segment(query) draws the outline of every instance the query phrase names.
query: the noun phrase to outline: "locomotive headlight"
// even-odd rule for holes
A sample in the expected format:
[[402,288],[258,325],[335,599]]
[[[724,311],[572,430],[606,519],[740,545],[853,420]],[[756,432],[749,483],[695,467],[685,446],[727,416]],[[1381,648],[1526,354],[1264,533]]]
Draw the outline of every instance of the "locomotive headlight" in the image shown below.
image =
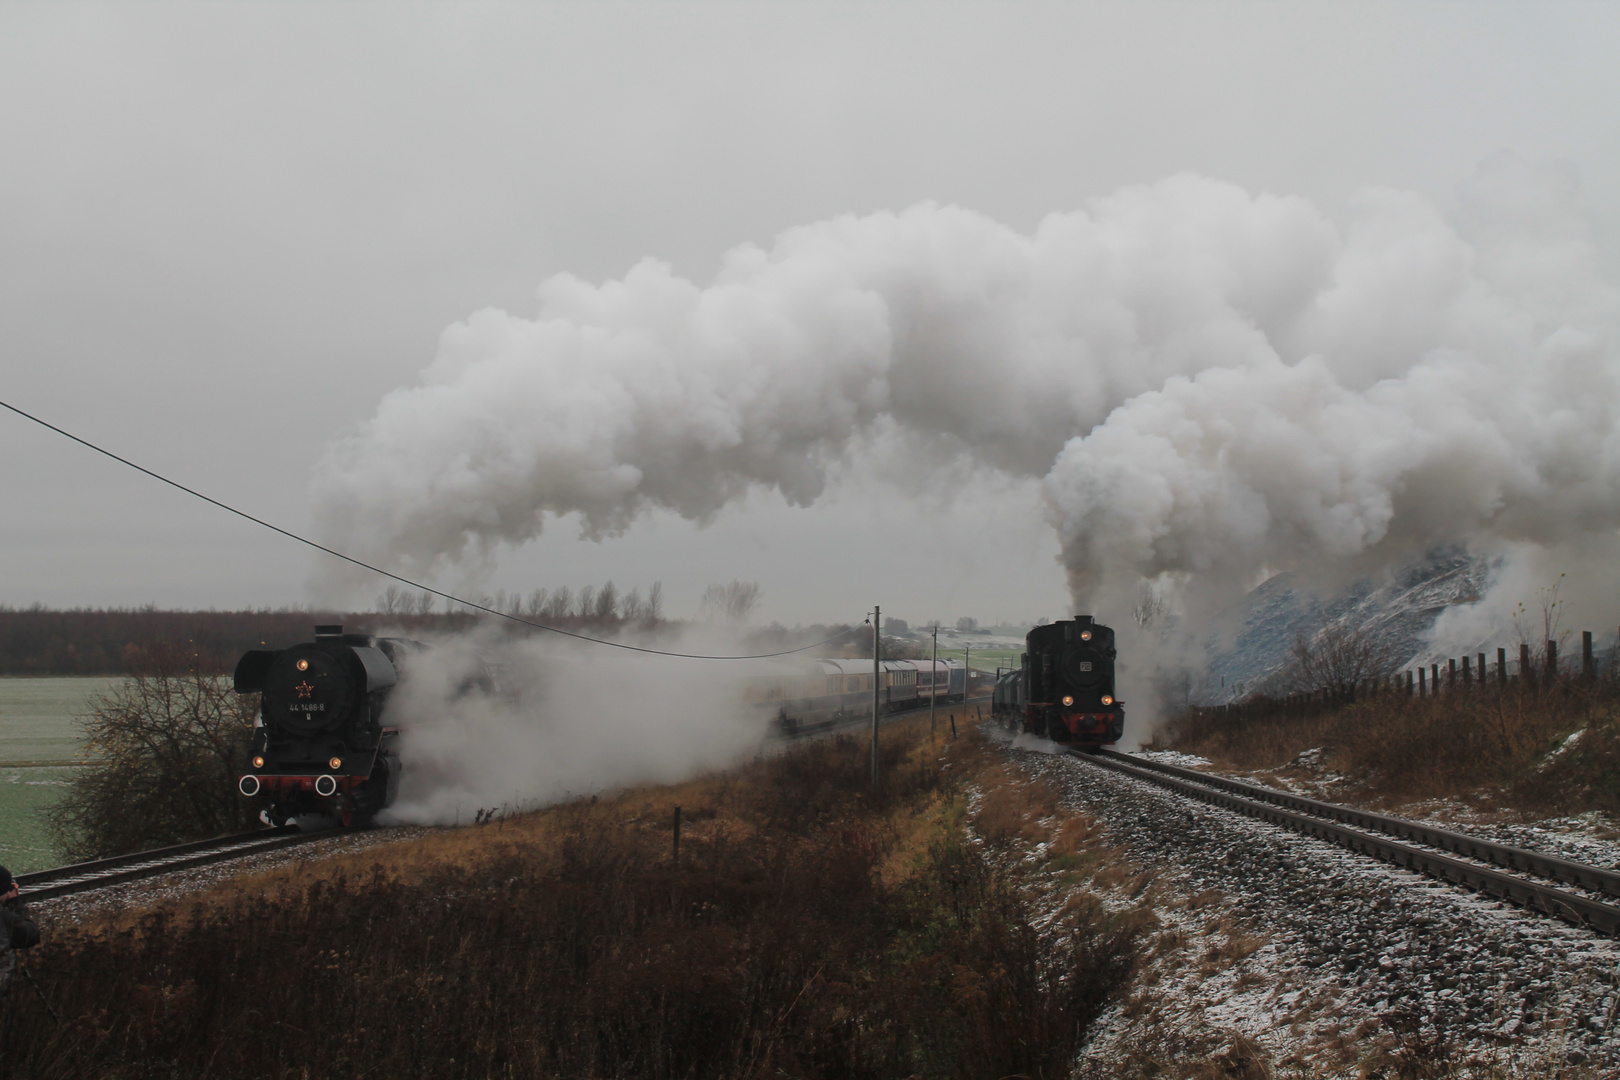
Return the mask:
[[1065,706],[1072,706],[1074,700],[1072,696],[1064,696],[1061,703]]
[[1101,699],[1101,703],[1106,706],[1113,704],[1114,700],[1112,696],[1104,695]]
[[334,756],[329,761],[329,767],[334,770],[341,768],[342,764],[342,759]]
[[296,669],[301,672],[308,670],[309,663],[307,659],[301,659],[296,662]]
[[1082,631],[1081,636],[1082,641],[1089,641],[1092,636],[1090,630]]
[[265,758],[262,756],[254,756],[252,759],[252,764],[255,769],[263,768],[265,764]]

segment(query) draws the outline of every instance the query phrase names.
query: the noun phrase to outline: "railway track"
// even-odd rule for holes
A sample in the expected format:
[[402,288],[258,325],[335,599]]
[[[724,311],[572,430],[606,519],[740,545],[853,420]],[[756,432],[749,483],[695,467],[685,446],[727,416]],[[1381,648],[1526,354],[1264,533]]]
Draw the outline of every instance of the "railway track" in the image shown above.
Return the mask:
[[[1620,897],[1620,873],[1389,816],[1344,807],[1198,771],[1105,751],[1095,754],[1073,753],[1081,760],[1175,790],[1182,794],[1322,838],[1393,864],[1451,882],[1609,935],[1620,936],[1620,906],[1591,896],[1483,866],[1480,862],[1581,887],[1611,897]],[[1476,862],[1440,853],[1446,850]]]
[[16,876],[16,883],[26,901],[42,900],[209,864],[232,860],[300,844],[333,835],[333,831],[301,832],[294,827],[249,832],[65,866]]

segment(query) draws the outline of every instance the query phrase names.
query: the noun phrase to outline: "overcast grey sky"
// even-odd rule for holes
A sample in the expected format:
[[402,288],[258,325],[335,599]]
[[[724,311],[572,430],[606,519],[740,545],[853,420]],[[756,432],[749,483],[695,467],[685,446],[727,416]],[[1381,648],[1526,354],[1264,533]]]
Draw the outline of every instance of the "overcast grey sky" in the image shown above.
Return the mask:
[[[1620,8],[1612,4],[986,4],[74,5],[9,3],[0,14],[0,397],[159,471],[294,530],[312,529],[311,474],[330,442],[365,423],[388,391],[414,383],[449,326],[489,307],[532,318],[537,285],[560,271],[601,282],[651,254],[702,285],[732,247],[837,215],[901,209],[925,199],[961,205],[1022,231],[1119,188],[1189,171],[1261,191],[1303,196],[1337,218],[1354,191],[1380,184],[1416,192],[1447,213],[1481,161],[1503,150],[1575,169],[1612,281],[1620,190]],[[502,549],[487,579],[437,581],[486,589],[663,581],[674,614],[691,613],[705,584],[738,577],[764,586],[763,616],[787,622],[858,619],[873,601],[909,619],[1060,617],[1070,601],[1035,482],[967,478],[912,500],[861,467],[810,510],[761,490],[702,528],[657,511],[617,538],[588,542],[565,520],[519,550]],[[0,604],[237,606],[317,601],[315,556],[7,415],[0,415]]]

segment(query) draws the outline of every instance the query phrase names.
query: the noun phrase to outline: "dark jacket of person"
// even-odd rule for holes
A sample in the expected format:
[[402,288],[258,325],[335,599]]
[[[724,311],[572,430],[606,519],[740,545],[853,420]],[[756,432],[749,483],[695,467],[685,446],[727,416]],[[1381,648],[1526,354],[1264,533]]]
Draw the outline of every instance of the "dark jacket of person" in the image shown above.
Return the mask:
[[4,998],[10,989],[17,963],[16,950],[34,947],[40,940],[40,932],[26,906],[16,898],[0,904],[0,998]]

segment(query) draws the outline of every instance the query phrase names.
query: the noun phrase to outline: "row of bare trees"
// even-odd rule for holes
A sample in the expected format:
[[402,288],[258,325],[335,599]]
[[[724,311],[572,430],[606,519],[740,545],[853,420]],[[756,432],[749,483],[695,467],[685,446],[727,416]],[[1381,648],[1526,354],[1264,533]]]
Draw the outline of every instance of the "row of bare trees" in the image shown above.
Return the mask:
[[[662,582],[654,582],[644,596],[637,587],[622,593],[611,579],[599,587],[588,584],[575,591],[566,586],[553,590],[538,588],[527,594],[500,590],[493,594],[482,593],[467,599],[479,607],[535,621],[581,620],[602,623],[662,620],[664,600]],[[441,598],[424,590],[412,591],[391,583],[377,598],[375,610],[384,615],[431,615]],[[448,614],[476,610],[446,598],[441,603]]]

